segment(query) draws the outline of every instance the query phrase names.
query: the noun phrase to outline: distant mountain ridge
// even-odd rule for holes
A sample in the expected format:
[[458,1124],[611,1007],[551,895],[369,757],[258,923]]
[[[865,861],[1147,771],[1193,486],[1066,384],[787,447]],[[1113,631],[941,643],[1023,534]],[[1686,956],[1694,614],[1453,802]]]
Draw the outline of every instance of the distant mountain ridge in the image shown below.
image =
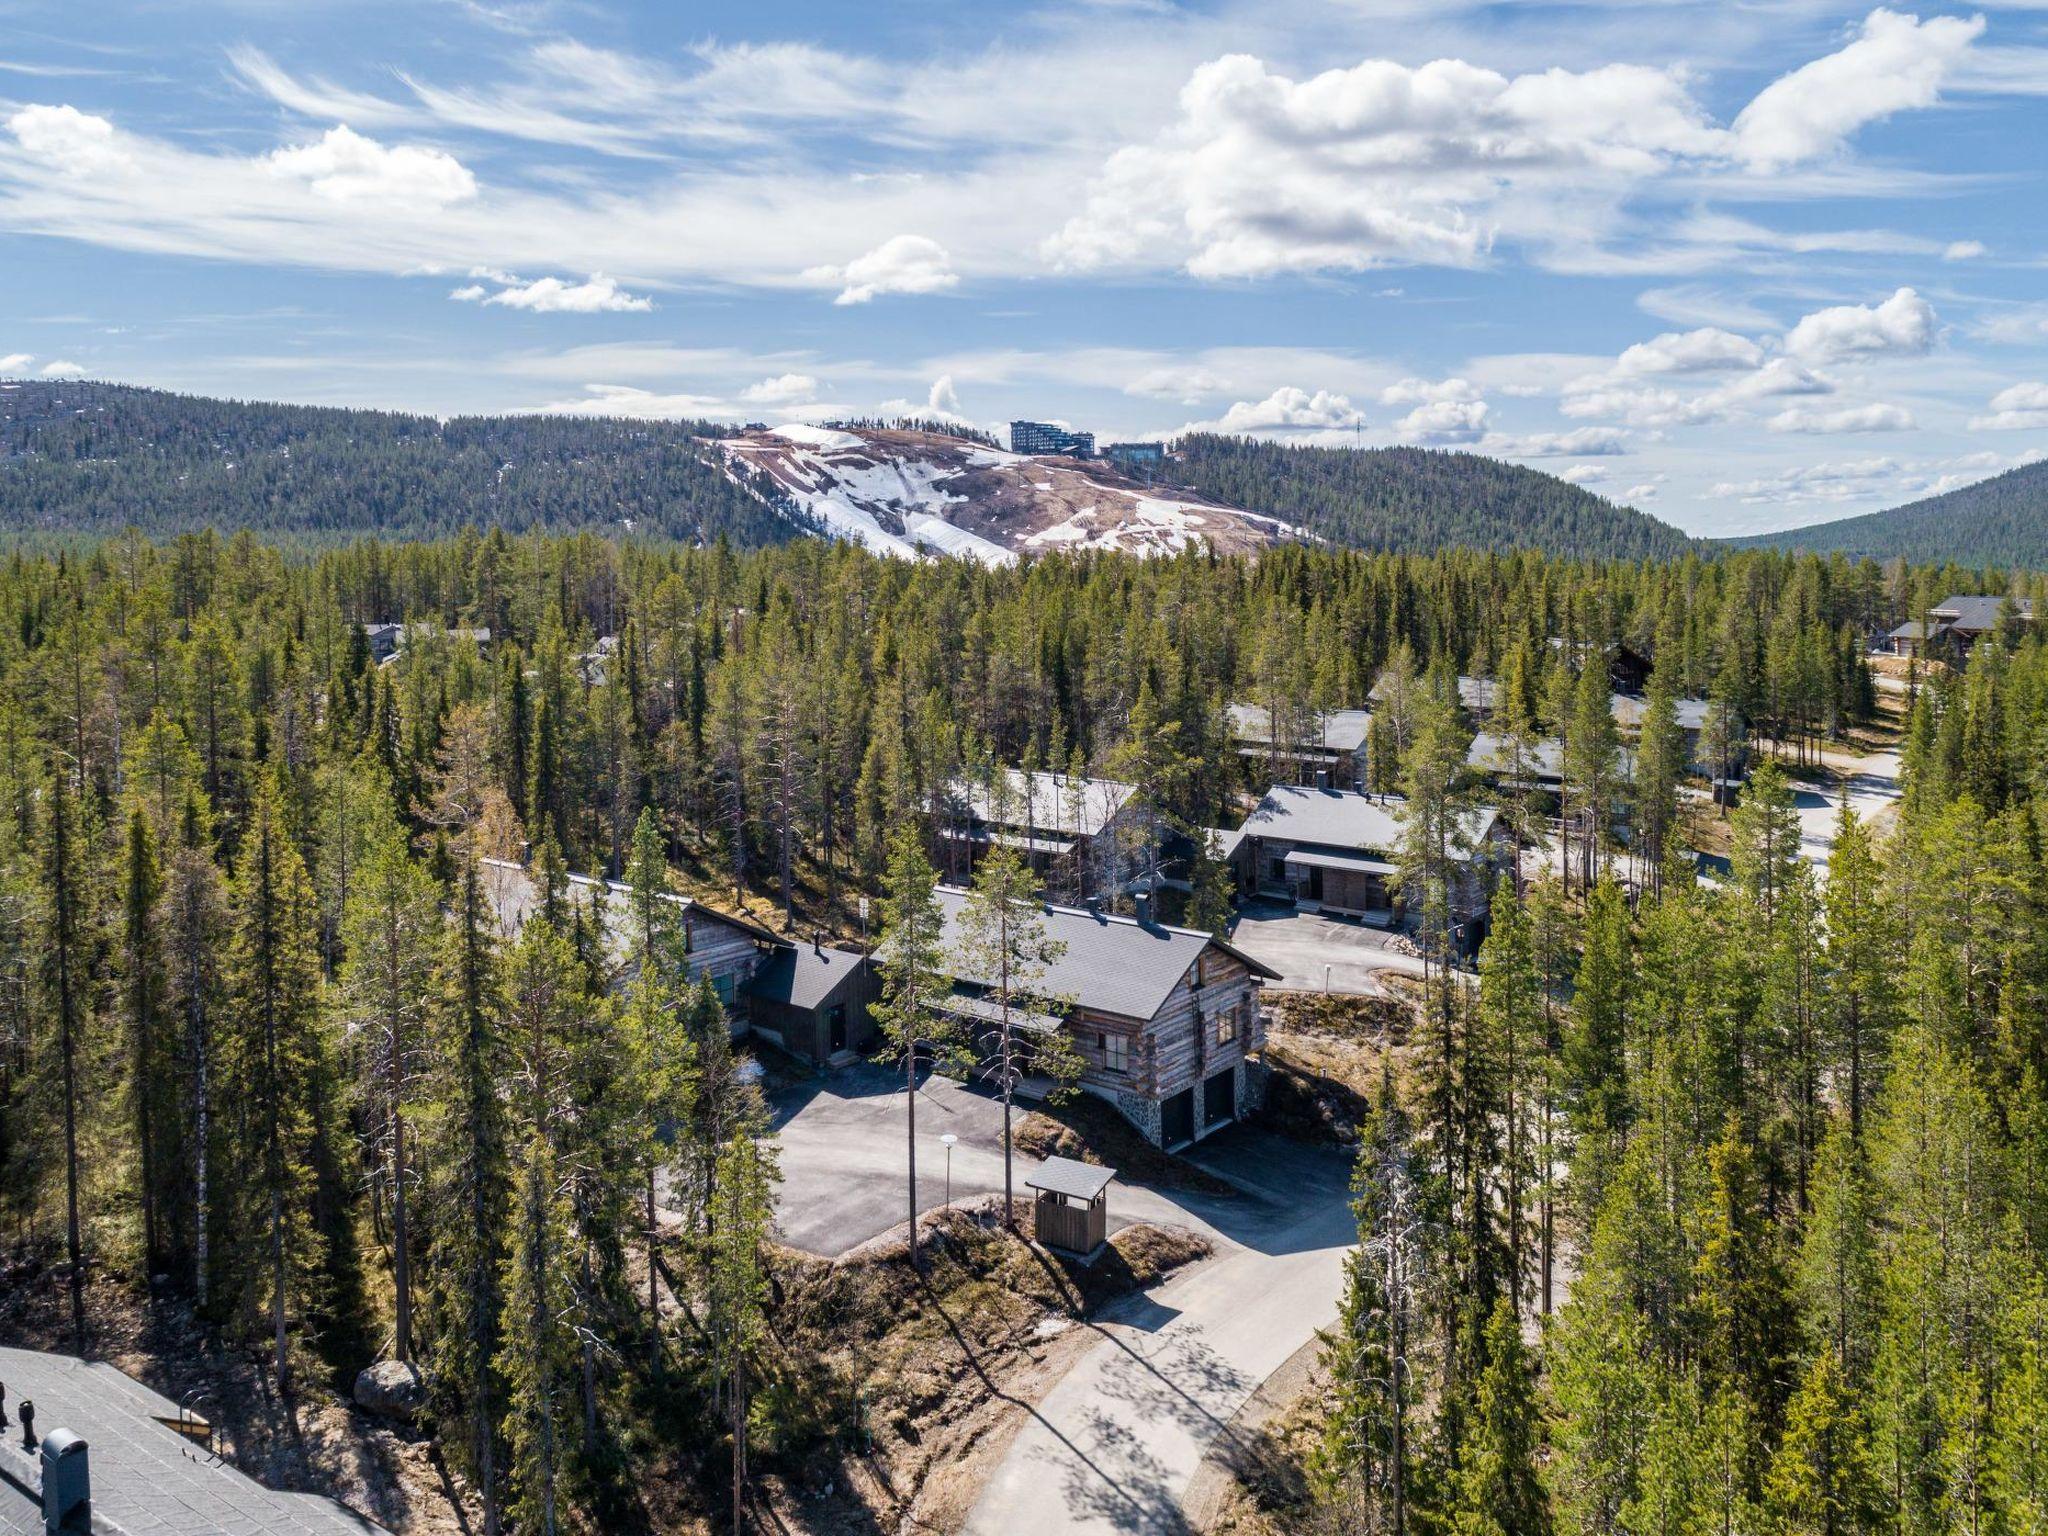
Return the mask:
[[1332,543],[1374,551],[1427,551],[1458,545],[1491,549],[1532,549],[1560,556],[1606,559],[1667,558],[1685,554],[1695,543],[1679,530],[1641,511],[1609,501],[1553,475],[1469,452],[1408,447],[1364,449],[1305,447],[1207,433],[1184,437],[1169,472],[1176,483],[1221,501],[1270,513]]
[[2042,460],[1958,489],[1878,512],[1788,530],[1723,541],[1731,547],[1767,546],[1885,560],[1899,557],[1913,563],[1954,563],[1966,566],[2020,566],[2048,569],[2048,460]]
[[1301,539],[1379,551],[1426,552],[1457,545],[1603,559],[1674,556],[1696,546],[1669,525],[1538,471],[1467,453],[1412,449],[1299,448],[1240,438],[1193,434],[1143,479],[1105,462],[1015,455],[928,422],[914,426],[735,428],[723,423],[530,415],[441,419],[405,413],[220,400],[107,383],[0,381],[0,536],[105,534],[133,526],[154,537],[212,527],[291,542],[433,537],[468,527],[645,533],[702,543],[723,537],[746,547],[817,533],[908,556],[959,554],[994,562],[1059,550],[1161,553],[1199,542],[1230,553]]

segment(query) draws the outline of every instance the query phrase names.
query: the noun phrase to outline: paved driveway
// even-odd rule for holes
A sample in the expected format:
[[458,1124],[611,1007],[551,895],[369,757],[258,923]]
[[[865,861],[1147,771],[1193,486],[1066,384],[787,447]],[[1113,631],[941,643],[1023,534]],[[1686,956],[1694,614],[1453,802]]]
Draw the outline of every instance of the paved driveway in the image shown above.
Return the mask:
[[[906,1105],[901,1073],[863,1064],[777,1090],[768,1096],[783,1176],[776,1221],[783,1241],[803,1250],[832,1258],[907,1220]],[[950,1188],[953,1199],[1002,1192],[1002,1104],[991,1096],[935,1074],[922,1081],[916,1110],[919,1212],[937,1209],[948,1196],[948,1153],[940,1138],[953,1133]],[[1196,1201],[1119,1181],[1109,1199],[1111,1231],[1138,1221],[1175,1223],[1215,1234]],[[1022,1183],[1038,1161],[1020,1152],[1015,1161],[1016,1194],[1021,1210],[1033,1197]],[[1033,1106],[1020,1102],[1014,1114],[1020,1120]]]
[[1230,934],[1232,943],[1282,974],[1282,980],[1272,985],[1292,990],[1371,994],[1382,991],[1375,977],[1381,970],[1421,976],[1423,968],[1420,958],[1388,948],[1391,932],[1356,922],[1307,913],[1279,904],[1253,903],[1240,910]]
[[1093,1325],[1101,1339],[1039,1404],[987,1484],[965,1527],[968,1536],[1061,1536],[1082,1531],[1177,1536],[1190,1529],[1182,1507],[1196,1470],[1257,1386],[1336,1317],[1345,1255],[1355,1238],[1342,1157],[1236,1127],[1196,1148],[1196,1161],[1241,1185],[1245,1193],[1207,1212],[1224,1226],[1220,1256],[1107,1313]]

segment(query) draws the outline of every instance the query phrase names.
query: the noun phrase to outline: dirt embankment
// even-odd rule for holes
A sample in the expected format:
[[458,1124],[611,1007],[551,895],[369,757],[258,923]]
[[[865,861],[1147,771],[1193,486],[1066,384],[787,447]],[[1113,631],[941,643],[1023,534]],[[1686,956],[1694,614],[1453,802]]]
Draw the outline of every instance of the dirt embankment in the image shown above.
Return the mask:
[[1399,995],[1386,997],[1301,993],[1276,997],[1264,1054],[1269,1071],[1265,1111],[1266,1124],[1286,1135],[1342,1146],[1352,1145],[1388,1065],[1400,1076],[1400,1057],[1414,1017],[1411,1005]]
[[1149,1286],[1210,1251],[1206,1240],[1187,1230],[1136,1226],[1123,1230],[1090,1269],[1063,1263],[1001,1228],[998,1201],[986,1200],[936,1213],[922,1223],[925,1271],[912,1271],[904,1227],[833,1261],[782,1253],[771,1348],[772,1391],[788,1430],[784,1445],[759,1447],[760,1494],[773,1511],[772,1529],[826,1536],[889,1530],[953,1530],[961,1524],[1028,1413],[1097,1336],[1086,1320],[1102,1304]]

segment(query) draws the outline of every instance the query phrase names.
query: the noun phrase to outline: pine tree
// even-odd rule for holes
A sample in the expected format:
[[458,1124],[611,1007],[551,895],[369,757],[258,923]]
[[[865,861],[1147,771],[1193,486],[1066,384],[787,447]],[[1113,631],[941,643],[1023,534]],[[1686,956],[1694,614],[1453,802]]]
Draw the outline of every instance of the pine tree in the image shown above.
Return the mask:
[[228,962],[223,1074],[226,1095],[235,1106],[232,1133],[242,1183],[236,1192],[246,1234],[260,1234],[262,1252],[239,1250],[240,1265],[267,1297],[274,1374],[281,1387],[289,1379],[288,1332],[290,1317],[309,1308],[319,1279],[314,1209],[316,1123],[314,1109],[320,1050],[319,977],[316,910],[305,867],[286,830],[276,780],[260,782],[243,835],[241,866],[232,897],[234,930]]
[[982,1052],[1003,1103],[1004,1223],[1015,1226],[1011,1125],[1014,1090],[1027,1071],[1051,1079],[1055,1094],[1070,1090],[1083,1066],[1064,1029],[1036,1033],[1027,1045],[1022,1035],[1029,1015],[1057,1015],[1064,1003],[1041,990],[1045,975],[1064,953],[1065,945],[1047,938],[1042,915],[1042,897],[1036,878],[1014,853],[999,849],[983,859],[975,874],[973,890],[962,909],[956,962],[962,974],[984,983],[984,996],[997,1010],[998,1018],[990,1049]]
[[1787,1409],[1785,1433],[1767,1480],[1766,1500],[1779,1529],[1789,1536],[1849,1536],[1880,1529],[1881,1491],[1869,1461],[1866,1428],[1853,1388],[1845,1380],[1831,1351],[1818,1354]]
[[774,1217],[774,1187],[780,1177],[771,1151],[744,1133],[728,1142],[719,1152],[716,1202],[711,1221],[712,1239],[706,1282],[707,1318],[715,1375],[724,1392],[731,1439],[733,1528],[736,1536],[744,1531],[751,1387],[747,1358],[761,1347],[767,1335],[766,1313],[769,1285],[763,1251]]
[[369,1108],[370,1147],[378,1180],[391,1202],[394,1308],[393,1355],[408,1362],[413,1354],[415,1253],[410,1209],[415,1173],[409,1139],[416,1102],[422,1095],[431,980],[442,945],[440,894],[430,876],[411,857],[402,834],[391,826],[371,846],[356,879],[343,920],[345,961],[340,978],[346,1022],[362,1043],[363,1101]]
[[155,840],[146,817],[139,808],[131,813],[128,826],[124,888],[122,962],[123,990],[130,1033],[130,1094],[134,1110],[140,1198],[144,1232],[143,1259],[149,1273],[155,1274],[166,1252],[160,1227],[160,1203],[165,1188],[162,1126],[166,1083],[171,1081],[171,1058],[164,1052],[162,1039],[164,966],[159,940],[159,911],[163,887]]
[[464,1457],[482,1508],[485,1536],[499,1536],[503,1502],[498,1477],[498,1422],[503,1389],[497,1357],[504,1330],[506,1245],[511,1193],[505,1090],[511,1067],[497,964],[476,860],[465,861],[431,992],[432,1083],[431,1164],[441,1176],[435,1242],[428,1253],[429,1281],[438,1314],[434,1375],[452,1398],[452,1411],[464,1420],[467,1434],[449,1437]]
[[83,1248],[80,1197],[81,1171],[79,1144],[80,1061],[93,968],[87,935],[91,904],[81,839],[76,826],[64,768],[51,775],[48,835],[45,857],[47,899],[45,957],[48,999],[58,1033],[65,1175],[68,1285],[74,1352],[82,1357],[86,1352]]
[[1544,1536],[1550,1529],[1549,1510],[1535,1470],[1541,1446],[1540,1421],[1532,1387],[1532,1369],[1513,1307],[1504,1296],[1496,1302],[1485,1329],[1486,1364],[1479,1377],[1470,1435],[1462,1445],[1449,1524],[1457,1536]]
[[936,878],[913,826],[900,828],[891,854],[883,920],[883,944],[877,955],[882,979],[881,999],[870,1010],[892,1054],[901,1064],[905,1075],[909,1241],[913,1267],[921,1268],[916,1177],[916,1104],[918,1093],[918,1058],[922,1052],[937,1057],[958,1050],[959,1024],[945,1009],[951,983],[943,910],[935,894]]

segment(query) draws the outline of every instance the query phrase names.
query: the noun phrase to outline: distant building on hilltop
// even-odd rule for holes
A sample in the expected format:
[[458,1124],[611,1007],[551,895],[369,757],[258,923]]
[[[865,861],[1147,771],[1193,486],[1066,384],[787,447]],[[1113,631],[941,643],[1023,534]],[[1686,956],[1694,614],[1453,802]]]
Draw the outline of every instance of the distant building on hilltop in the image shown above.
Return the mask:
[[1026,420],[1013,420],[1010,425],[1011,451],[1019,454],[1064,456],[1090,458],[1095,455],[1095,440],[1092,432],[1074,432],[1053,424]]
[[1108,444],[1103,451],[1104,457],[1118,466],[1133,466],[1156,465],[1164,462],[1166,455],[1166,444],[1160,441],[1122,442]]

